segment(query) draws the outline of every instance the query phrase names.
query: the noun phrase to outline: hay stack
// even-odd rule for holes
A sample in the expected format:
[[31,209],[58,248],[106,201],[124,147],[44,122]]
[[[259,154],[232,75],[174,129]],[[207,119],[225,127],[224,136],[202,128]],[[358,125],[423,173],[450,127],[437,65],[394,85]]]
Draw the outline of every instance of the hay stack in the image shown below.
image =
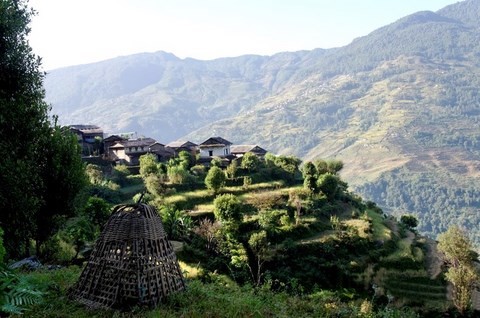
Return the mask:
[[113,308],[127,310],[133,306],[142,305],[153,307],[159,304],[168,294],[185,289],[183,276],[171,244],[167,239],[161,220],[154,208],[148,205],[140,203],[140,204],[117,206],[112,213],[95,245],[94,249],[87,264],[75,286],[70,291],[71,298],[93,308]]

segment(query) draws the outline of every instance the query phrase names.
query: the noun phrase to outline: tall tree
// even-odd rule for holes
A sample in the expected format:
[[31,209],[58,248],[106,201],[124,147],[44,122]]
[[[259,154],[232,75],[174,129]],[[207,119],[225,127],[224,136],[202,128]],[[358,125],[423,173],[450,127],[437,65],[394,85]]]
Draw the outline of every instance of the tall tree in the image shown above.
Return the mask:
[[74,135],[67,128],[54,125],[44,140],[42,156],[37,159],[37,163],[40,170],[40,175],[43,186],[37,195],[42,198],[42,203],[36,213],[36,229],[35,233],[36,249],[38,255],[44,242],[52,235],[56,233],[64,223],[67,218],[74,216],[75,212],[74,204],[75,198],[79,192],[87,183],[87,178],[85,172],[85,167],[80,155],[81,149]]
[[471,307],[471,300],[472,292],[479,279],[479,277],[473,263],[473,256],[471,243],[463,231],[457,226],[451,226],[446,232],[439,235],[438,240],[438,249],[444,254],[448,269],[446,274],[446,278],[453,286],[453,303],[462,315]]
[[9,257],[17,257],[27,254],[30,241],[34,239],[41,242],[53,232],[60,217],[71,214],[73,197],[83,185],[84,175],[84,168],[80,161],[77,145],[69,133],[56,125],[50,123],[48,115],[49,107],[45,102],[43,84],[44,73],[40,70],[41,60],[33,54],[27,39],[32,11],[24,0],[0,0],[0,151],[2,158],[0,162],[0,225],[5,230],[4,240]]
[[18,256],[25,253],[28,240],[33,236],[36,227],[34,214],[42,204],[42,198],[37,195],[43,184],[37,162],[43,151],[41,147],[44,138],[49,126],[48,119],[48,106],[44,101],[44,91],[42,85],[43,73],[39,71],[40,59],[34,55],[28,43],[27,36],[30,30],[28,27],[32,13],[25,1],[0,0],[0,152],[2,156],[0,163],[0,221],[5,233],[5,245],[10,256]]

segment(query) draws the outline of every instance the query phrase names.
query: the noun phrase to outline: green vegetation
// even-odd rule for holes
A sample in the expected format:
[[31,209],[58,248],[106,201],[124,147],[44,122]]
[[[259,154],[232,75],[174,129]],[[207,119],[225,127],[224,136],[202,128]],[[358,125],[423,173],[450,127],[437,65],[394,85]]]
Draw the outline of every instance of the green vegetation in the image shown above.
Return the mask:
[[[161,316],[234,317],[257,316],[294,317],[407,317],[449,315],[479,316],[470,307],[470,293],[479,277],[473,262],[476,257],[466,236],[454,229],[441,236],[439,247],[448,262],[448,271],[444,273],[432,243],[417,233],[415,228],[424,229],[427,223],[445,226],[453,221],[439,219],[436,214],[413,216],[412,208],[430,205],[437,208],[449,200],[457,200],[460,206],[475,207],[475,186],[464,187],[467,179],[454,176],[474,174],[473,165],[451,170],[442,166],[437,158],[446,154],[435,148],[447,146],[474,160],[479,154],[477,132],[472,128],[459,135],[443,135],[444,126],[452,133],[457,125],[445,125],[446,121],[471,128],[478,120],[478,99],[472,88],[461,91],[447,89],[446,83],[478,85],[474,72],[433,76],[424,69],[426,63],[436,70],[440,67],[433,57],[454,58],[450,52],[435,48],[421,50],[426,61],[406,55],[395,56],[425,43],[423,33],[414,36],[401,30],[447,30],[449,34],[462,31],[451,20],[446,29],[437,25],[429,29],[424,24],[436,22],[437,16],[427,13],[414,16],[374,33],[363,42],[354,43],[338,55],[327,53],[321,62],[311,63],[314,55],[299,53],[298,62],[312,66],[306,71],[290,74],[274,71],[278,82],[251,98],[252,110],[238,112],[245,101],[232,104],[240,121],[229,122],[231,132],[241,136],[251,136],[251,127],[258,127],[257,136],[263,136],[267,145],[287,153],[292,149],[312,157],[347,158],[345,166],[342,160],[318,160],[302,163],[297,156],[266,154],[263,159],[250,154],[223,170],[221,158],[215,158],[208,167],[200,166],[189,153],[183,152],[166,163],[159,163],[151,154],[140,158],[139,176],[132,176],[125,167],[84,166],[80,159],[77,141],[67,131],[48,120],[39,61],[33,56],[26,40],[30,12],[23,1],[0,0],[0,25],[4,31],[0,78],[1,89],[0,146],[6,158],[0,162],[0,205],[4,239],[0,241],[0,315],[99,317],[124,316],[153,317]],[[68,289],[76,281],[113,204],[143,200],[156,207],[188,278],[188,290],[171,296],[157,309],[135,308],[130,312],[92,311],[68,300]],[[403,208],[401,222],[386,214],[375,204],[352,193],[343,178],[358,172],[360,167],[372,169],[363,191],[378,194],[381,200]],[[34,251],[45,264],[64,265],[30,271],[25,268],[11,270],[6,263]],[[404,38],[405,46],[393,47],[382,35],[391,31]],[[442,90],[431,95],[421,84],[433,82]],[[279,95],[255,104],[270,89],[278,90]],[[446,181],[444,186],[428,192],[431,181]],[[416,162],[410,156],[423,154],[426,148],[430,157]],[[447,281],[453,285],[453,302],[447,300]],[[375,43],[384,43],[385,51],[370,52]],[[300,83],[287,91],[282,85],[288,81]],[[462,39],[458,45],[477,45],[475,41]],[[449,59],[444,67],[461,68]],[[230,94],[247,91],[229,86]],[[477,66],[465,59],[464,64],[475,70]],[[213,69],[226,61],[213,61]],[[216,95],[207,88],[203,96]],[[19,146],[17,140],[29,140],[27,144]],[[409,186],[408,178],[418,178]]]
[[448,270],[446,274],[446,278],[453,286],[453,303],[459,311],[462,314],[471,309],[472,293],[479,279],[479,275],[478,271],[475,267],[474,261],[478,258],[478,254],[471,252],[472,247],[470,242],[464,233],[457,227],[451,227],[444,233],[439,236],[439,242],[438,247],[444,254],[446,262],[448,262]]

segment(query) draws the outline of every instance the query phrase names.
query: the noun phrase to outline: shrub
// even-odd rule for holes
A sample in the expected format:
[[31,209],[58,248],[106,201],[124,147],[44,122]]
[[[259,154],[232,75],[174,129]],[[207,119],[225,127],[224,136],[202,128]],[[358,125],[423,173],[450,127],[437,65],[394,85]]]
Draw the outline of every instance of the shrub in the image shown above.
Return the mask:
[[242,204],[238,198],[232,194],[224,194],[216,197],[214,201],[214,214],[216,219],[225,222],[239,222],[242,218],[242,212],[243,208]]
[[224,186],[225,180],[226,178],[224,173],[219,167],[213,166],[209,170],[205,179],[205,185],[206,185],[208,189],[213,190],[214,193],[216,193]]

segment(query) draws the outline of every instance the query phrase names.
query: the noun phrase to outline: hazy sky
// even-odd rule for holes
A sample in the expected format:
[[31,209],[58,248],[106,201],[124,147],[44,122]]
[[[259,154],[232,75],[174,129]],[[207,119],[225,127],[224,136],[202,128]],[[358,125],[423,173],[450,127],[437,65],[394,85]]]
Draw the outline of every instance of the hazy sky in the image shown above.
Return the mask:
[[89,63],[119,56],[143,52],[168,51],[182,58],[189,57],[204,59],[251,54],[269,55],[285,51],[309,50],[315,48],[329,48],[347,45],[356,37],[363,36],[378,28],[414,12],[425,10],[435,11],[447,5],[458,2],[454,0],[30,0],[30,4],[38,13],[31,25],[30,43],[36,54],[42,57],[45,70],[66,66]]

